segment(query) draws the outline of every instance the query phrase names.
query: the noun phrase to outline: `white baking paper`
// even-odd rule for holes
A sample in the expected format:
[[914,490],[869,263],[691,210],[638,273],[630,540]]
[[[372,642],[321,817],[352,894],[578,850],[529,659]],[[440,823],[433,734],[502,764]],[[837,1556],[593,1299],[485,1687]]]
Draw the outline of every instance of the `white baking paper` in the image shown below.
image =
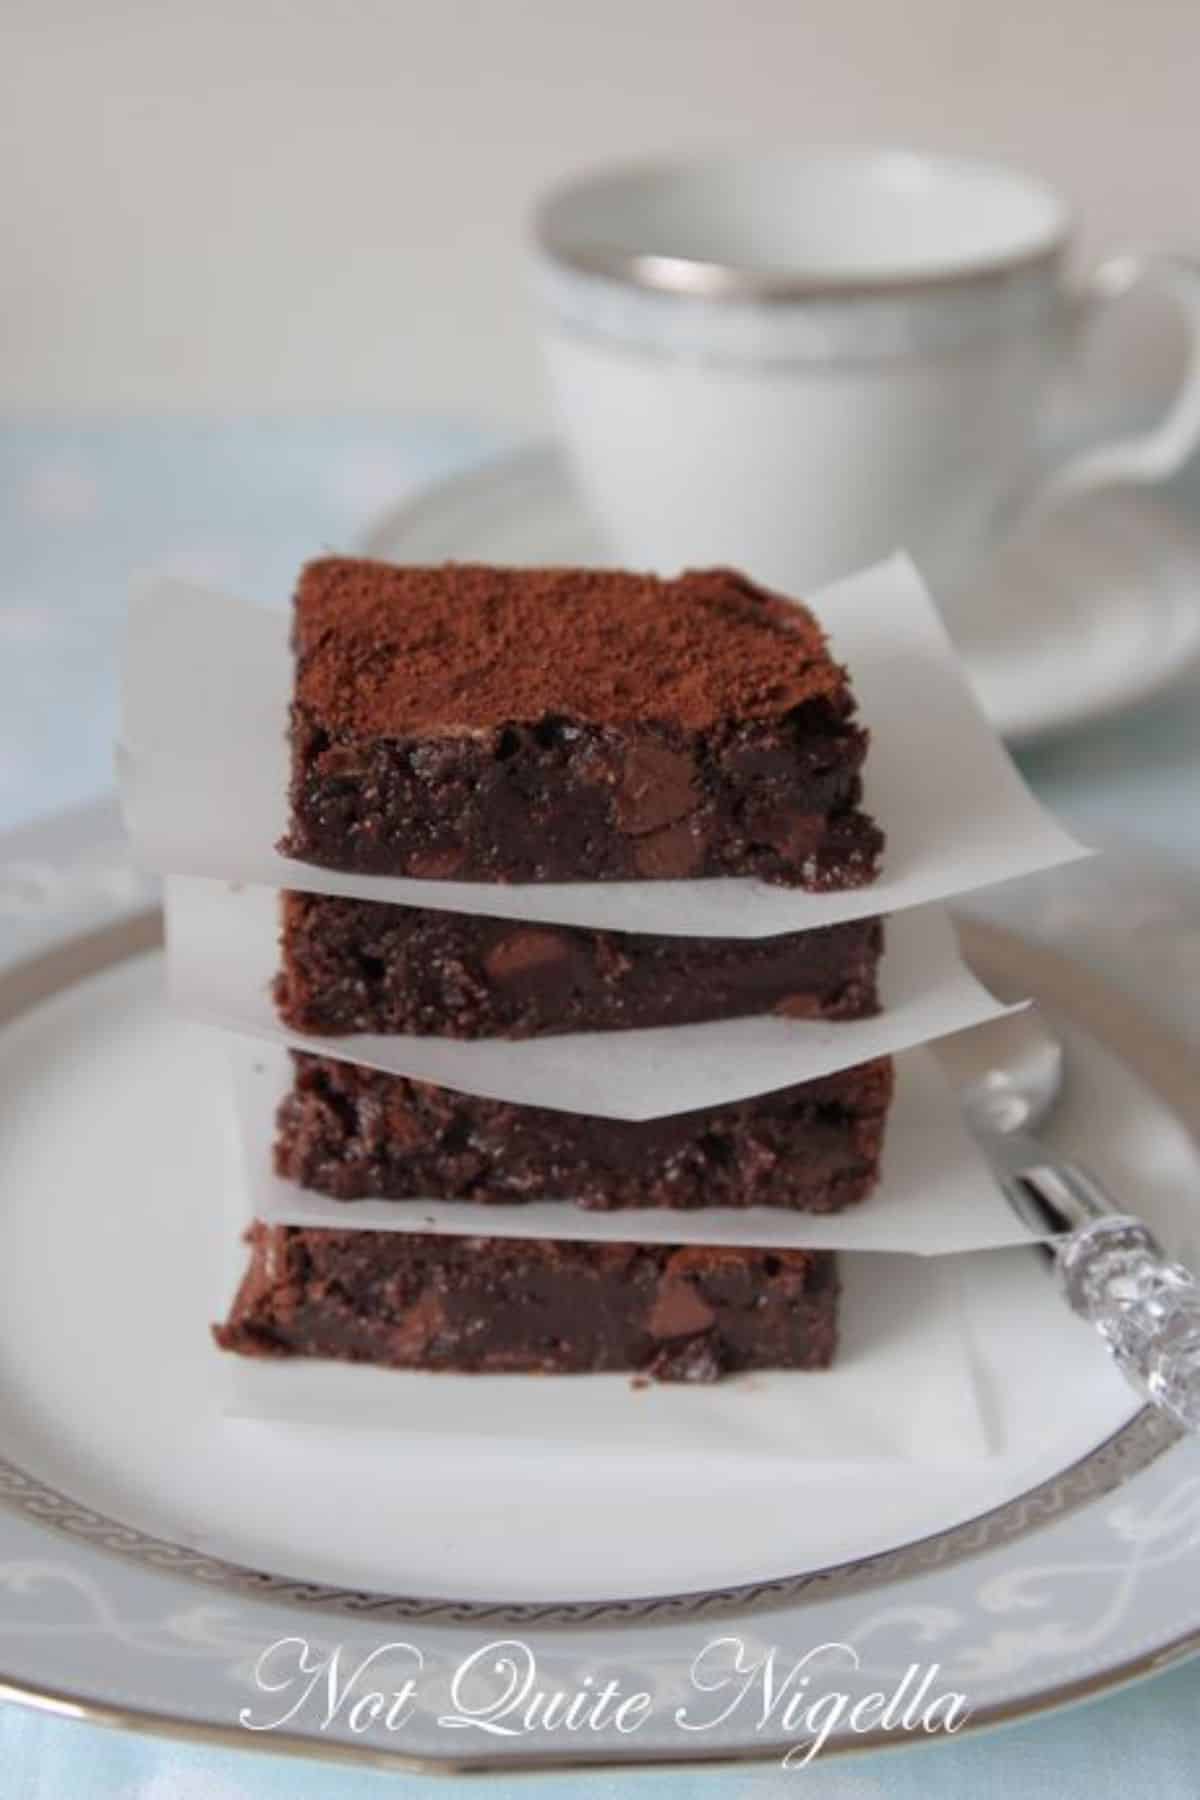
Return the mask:
[[396,1449],[411,1441],[467,1454],[483,1441],[515,1447],[551,1443],[559,1454],[607,1456],[630,1451],[648,1459],[675,1456],[834,1462],[918,1461],[960,1467],[998,1451],[982,1405],[965,1332],[959,1272],[955,1261],[862,1255],[842,1258],[841,1347],[833,1369],[819,1372],[758,1372],[710,1386],[636,1385],[628,1375],[490,1376],[417,1373],[316,1361],[225,1357],[226,1409],[229,1415],[305,1426],[379,1433]]
[[278,894],[272,889],[233,886],[191,877],[172,877],[166,883],[167,969],[170,1000],[191,1017],[247,1034],[490,1098],[624,1119],[643,1119],[730,1102],[803,1081],[978,1024],[1006,1011],[961,962],[953,927],[941,907],[917,908],[889,921],[881,975],[882,1012],[873,1018],[838,1022],[795,1020],[769,1015],[680,1026],[566,1034],[514,1042],[506,1039],[464,1040],[423,1036],[359,1034],[327,1037],[296,1033],[280,1025],[268,989],[278,962]]
[[247,1182],[256,1216],[271,1222],[310,1226],[513,1237],[818,1248],[939,1255],[1033,1241],[1031,1232],[1009,1206],[962,1123],[959,1105],[932,1053],[915,1049],[898,1058],[896,1091],[888,1122],[880,1184],[867,1201],[834,1215],[804,1214],[773,1208],[637,1209],[599,1212],[578,1208],[569,1198],[505,1205],[429,1199],[339,1202],[278,1177],[271,1166],[275,1111],[291,1080],[291,1063],[284,1048],[232,1037],[228,1040]]
[[346,875],[289,860],[273,849],[286,827],[288,765],[285,729],[292,670],[286,613],[261,609],[175,580],[159,579],[133,602],[125,662],[119,779],[135,857],[151,870],[245,881],[479,914],[653,933],[757,937],[915,906],[1068,861],[1087,853],[1034,801],[980,710],[934,606],[909,560],[896,557],[817,594],[810,602],[848,668],[873,740],[867,766],[865,803],[888,833],[882,877],[868,889],[819,895],[732,879],[511,885]]

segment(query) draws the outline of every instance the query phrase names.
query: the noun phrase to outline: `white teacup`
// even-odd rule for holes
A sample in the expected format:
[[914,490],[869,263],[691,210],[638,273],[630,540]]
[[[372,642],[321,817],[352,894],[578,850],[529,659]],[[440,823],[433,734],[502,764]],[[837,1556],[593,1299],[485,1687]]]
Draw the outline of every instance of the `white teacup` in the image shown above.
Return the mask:
[[[797,592],[906,546],[950,595],[975,560],[1029,510],[1108,481],[1155,481],[1173,472],[1200,441],[1200,275],[1184,259],[1118,257],[1081,288],[1066,282],[1069,209],[1053,188],[1018,171],[969,160],[886,149],[801,150],[630,167],[580,178],[550,193],[536,212],[537,273],[547,320],[544,347],[570,450],[583,491],[621,560],[666,571],[703,563],[737,563],[767,583]],[[1047,467],[1046,412],[1062,363],[1098,307],[1143,278],[1162,282],[1186,311],[1193,338],[1192,370],[1168,417],[1153,433]]]

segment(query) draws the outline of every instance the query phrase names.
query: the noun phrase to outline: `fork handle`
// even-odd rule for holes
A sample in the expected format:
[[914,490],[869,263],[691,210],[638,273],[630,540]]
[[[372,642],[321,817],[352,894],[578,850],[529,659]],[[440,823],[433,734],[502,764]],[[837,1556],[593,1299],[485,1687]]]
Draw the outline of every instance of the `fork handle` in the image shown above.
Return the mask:
[[1055,1245],[1059,1283],[1072,1309],[1098,1329],[1116,1363],[1135,1389],[1187,1431],[1200,1432],[1200,1285],[1183,1266],[1166,1258],[1152,1231],[1131,1216],[1112,1212],[1088,1219]]

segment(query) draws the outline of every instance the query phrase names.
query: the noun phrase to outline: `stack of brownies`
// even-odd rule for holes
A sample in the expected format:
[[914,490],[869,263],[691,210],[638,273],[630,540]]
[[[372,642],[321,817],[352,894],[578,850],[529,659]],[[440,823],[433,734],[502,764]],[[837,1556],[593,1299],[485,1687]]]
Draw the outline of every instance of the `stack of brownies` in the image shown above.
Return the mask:
[[[650,935],[499,917],[506,884],[679,881],[745,875],[816,890],[865,886],[877,873],[883,834],[859,806],[866,740],[848,683],[811,615],[724,569],[669,580],[589,569],[403,568],[331,557],[304,570],[295,600],[289,858],[348,874],[491,885],[489,916],[462,910],[403,905],[301,891],[283,895],[276,1008],[289,1029],[330,1038],[328,1057],[294,1052],[291,1088],[279,1108],[275,1153],[278,1174],[338,1201],[557,1202],[591,1209],[749,1207],[828,1213],[861,1201],[876,1184],[893,1077],[888,1058],[729,1105],[635,1123],[477,1097],[357,1065],[340,1042],[358,1032],[508,1039],[686,1024],[772,1012],[799,1019],[846,1020],[875,1013],[882,926],[875,918],[755,940]],[[217,1342],[239,1353],[338,1357],[397,1367],[473,1371],[628,1371],[664,1379],[708,1381],[744,1369],[827,1367],[836,1349],[838,1277],[831,1252],[356,1229],[349,1203],[345,1229],[255,1224],[251,1262]]]

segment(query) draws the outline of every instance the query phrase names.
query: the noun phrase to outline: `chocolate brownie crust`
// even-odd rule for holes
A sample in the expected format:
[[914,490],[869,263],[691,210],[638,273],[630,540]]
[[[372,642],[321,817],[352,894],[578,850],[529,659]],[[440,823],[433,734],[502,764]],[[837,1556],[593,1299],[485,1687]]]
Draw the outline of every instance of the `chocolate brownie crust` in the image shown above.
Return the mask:
[[672,582],[606,571],[492,569],[474,566],[410,569],[328,558],[304,570],[296,600],[290,830],[280,849],[300,861],[365,873],[486,881],[565,881],[755,875],[814,888],[863,886],[876,874],[883,834],[859,808],[867,732],[856,723],[849,685],[812,616],[726,570],[695,571]]
[[386,1232],[312,1229],[256,1224],[250,1230],[251,1261],[227,1320],[213,1330],[220,1347],[243,1354],[332,1358],[399,1368],[479,1373],[628,1371],[667,1381],[710,1382],[737,1371],[768,1368],[813,1369],[828,1367],[836,1348],[838,1283],[834,1257],[826,1252],[470,1238]]
[[876,1185],[893,1080],[892,1063],[886,1058],[752,1100],[646,1121],[613,1120],[474,1097],[345,1062],[296,1053],[292,1088],[278,1110],[275,1168],[282,1177],[341,1201],[451,1199],[485,1204],[567,1200],[589,1210],[765,1206],[817,1213],[835,1212],[862,1201]]
[[796,1018],[841,1020],[866,1017],[878,1011],[877,970],[883,939],[882,922],[871,919],[757,940],[685,938],[548,926],[303,893],[283,894],[281,925],[282,966],[273,990],[280,1017],[293,1030],[319,1034],[366,1033],[525,1038],[555,1033],[675,1025],[770,1012]]

